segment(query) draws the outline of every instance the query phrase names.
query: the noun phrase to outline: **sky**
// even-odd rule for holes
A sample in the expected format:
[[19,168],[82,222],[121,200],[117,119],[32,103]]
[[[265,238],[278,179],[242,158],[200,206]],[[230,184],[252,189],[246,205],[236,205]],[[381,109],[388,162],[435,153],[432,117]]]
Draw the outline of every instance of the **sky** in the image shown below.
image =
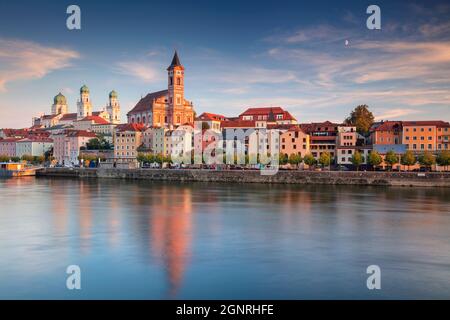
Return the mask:
[[[166,69],[176,49],[185,68],[185,98],[193,102],[197,114],[207,111],[235,117],[249,107],[280,106],[291,112],[299,122],[343,121],[355,106],[366,103],[378,120],[450,120],[450,4],[446,1],[298,1],[236,1],[232,0],[158,1],[43,0],[37,1],[5,1],[0,2],[0,127],[29,127],[33,116],[50,112],[53,97],[60,91],[67,97],[70,112],[75,112],[80,87],[85,83],[90,89],[94,110],[100,110],[107,104],[109,92],[114,89],[118,92],[122,110],[122,121],[126,121],[126,114],[146,93],[167,89]],[[367,6],[377,4],[381,10],[381,30],[369,30],[366,26]],[[67,30],[67,6],[77,4],[81,10],[81,30]]]

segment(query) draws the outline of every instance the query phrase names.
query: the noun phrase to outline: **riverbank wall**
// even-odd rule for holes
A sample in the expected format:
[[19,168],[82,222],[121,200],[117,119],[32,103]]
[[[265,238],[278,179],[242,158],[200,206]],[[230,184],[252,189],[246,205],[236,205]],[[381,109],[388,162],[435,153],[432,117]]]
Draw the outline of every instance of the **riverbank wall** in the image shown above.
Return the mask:
[[236,183],[257,183],[280,184],[300,184],[353,185],[394,186],[419,187],[450,187],[450,173],[428,172],[367,172],[303,171],[280,171],[274,175],[261,175],[260,171],[247,171],[233,170],[227,171],[205,170],[183,169],[179,170],[171,169],[132,169],[100,168],[96,169],[86,168],[47,168],[37,171],[37,177],[95,178],[140,180],[186,182],[213,182]]

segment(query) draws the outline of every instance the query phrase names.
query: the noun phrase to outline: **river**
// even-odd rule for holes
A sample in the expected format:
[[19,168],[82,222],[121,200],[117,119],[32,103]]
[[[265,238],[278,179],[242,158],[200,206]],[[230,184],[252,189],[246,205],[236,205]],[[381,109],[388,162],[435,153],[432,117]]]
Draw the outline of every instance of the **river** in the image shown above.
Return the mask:
[[[0,299],[39,299],[411,299],[450,299],[450,189],[376,187],[267,185],[245,184],[169,183],[143,181],[54,179],[28,177],[15,179],[0,179]],[[66,285],[68,265],[78,265],[81,271],[81,290],[68,290]],[[378,265],[381,271],[381,290],[368,290],[366,283],[368,276],[366,270],[369,265]]]

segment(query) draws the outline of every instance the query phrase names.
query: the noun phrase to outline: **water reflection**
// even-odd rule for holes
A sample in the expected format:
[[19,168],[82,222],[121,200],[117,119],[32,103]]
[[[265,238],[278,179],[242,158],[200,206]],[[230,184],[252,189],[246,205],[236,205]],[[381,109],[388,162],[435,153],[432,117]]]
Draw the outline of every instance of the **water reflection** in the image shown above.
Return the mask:
[[[373,298],[364,287],[365,266],[372,263],[381,264],[388,280],[384,291],[377,297],[410,298],[450,297],[450,240],[449,189],[429,189],[311,186],[250,185],[160,183],[114,180],[98,180],[34,179],[0,179],[0,249],[2,253],[0,264],[0,279],[8,291],[0,290],[0,297],[21,296],[40,298],[44,287],[49,297],[56,298],[67,295],[52,276],[69,263],[78,262],[93,274],[87,281],[93,281],[83,292],[82,298],[209,298]],[[31,287],[18,274],[31,268],[30,279],[45,279]],[[120,288],[113,286],[102,292],[101,287],[119,281]],[[5,264],[6,260],[15,261],[15,266]]]

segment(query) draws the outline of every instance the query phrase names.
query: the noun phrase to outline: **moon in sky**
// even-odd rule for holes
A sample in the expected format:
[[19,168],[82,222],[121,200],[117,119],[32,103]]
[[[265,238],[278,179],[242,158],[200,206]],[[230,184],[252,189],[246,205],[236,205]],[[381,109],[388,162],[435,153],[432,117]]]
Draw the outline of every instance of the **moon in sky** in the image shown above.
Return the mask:
[[345,40],[345,46],[348,46],[349,44],[349,40]]

